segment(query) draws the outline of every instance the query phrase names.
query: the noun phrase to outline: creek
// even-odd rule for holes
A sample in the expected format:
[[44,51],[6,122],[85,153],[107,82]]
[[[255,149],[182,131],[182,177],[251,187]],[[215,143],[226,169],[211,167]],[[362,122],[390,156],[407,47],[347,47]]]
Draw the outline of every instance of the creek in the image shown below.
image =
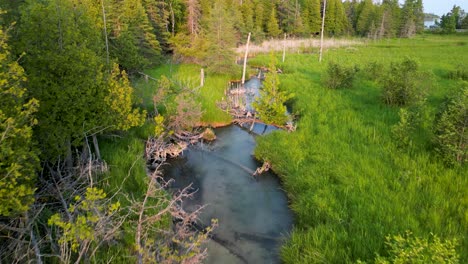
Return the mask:
[[170,165],[164,168],[164,176],[175,180],[170,188],[181,189],[191,184],[195,193],[193,198],[184,202],[185,209],[189,211],[195,210],[201,205],[207,205],[200,216],[199,226],[207,226],[213,217],[219,220],[219,224],[207,246],[209,256],[204,263],[279,263],[278,250],[283,238],[291,230],[293,222],[293,216],[288,206],[287,198],[276,175],[268,172],[254,178],[252,174],[260,164],[256,162],[252,155],[255,144],[254,136],[238,126],[230,126],[223,128],[216,129],[217,139],[214,143],[194,146],[187,150],[182,157],[170,161]]
[[[203,227],[209,225],[212,219],[218,219],[219,226],[215,229],[211,238],[207,244],[208,258],[203,262],[208,264],[215,263],[280,263],[279,249],[284,239],[292,229],[293,221],[293,215],[288,206],[288,201],[277,176],[269,171],[253,178],[252,173],[261,165],[253,157],[255,142],[254,134],[249,133],[247,129],[232,125],[227,127],[215,129],[217,140],[208,144],[200,143],[187,149],[181,157],[171,160],[168,166],[163,167],[165,178],[174,180],[170,188],[174,190],[179,190],[191,184],[195,192],[193,198],[184,202],[184,210],[193,211],[202,205],[206,206],[200,216],[198,225]],[[267,133],[276,128],[256,123],[253,132],[259,134]],[[258,79],[254,78],[246,84],[246,88],[251,88],[257,96],[260,83]],[[251,106],[252,98],[247,98],[247,106]]]

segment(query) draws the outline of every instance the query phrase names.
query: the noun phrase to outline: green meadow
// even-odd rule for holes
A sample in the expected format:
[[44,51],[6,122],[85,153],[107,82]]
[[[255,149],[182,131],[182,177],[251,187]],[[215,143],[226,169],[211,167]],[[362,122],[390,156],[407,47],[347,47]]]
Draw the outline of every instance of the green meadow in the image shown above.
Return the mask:
[[[325,51],[323,63],[318,63],[318,56],[313,54],[301,54],[287,55],[285,63],[279,65],[285,74],[280,75],[281,88],[296,95],[291,103],[293,111],[298,117],[298,127],[296,132],[290,133],[279,131],[257,139],[258,145],[255,152],[257,158],[271,161],[275,172],[279,174],[290,199],[290,205],[296,216],[294,230],[282,250],[282,260],[286,263],[344,263],[374,260],[377,255],[386,256],[385,238],[410,231],[417,237],[428,238],[432,233],[443,239],[457,239],[461,263],[468,263],[468,170],[464,167],[449,168],[440,162],[432,148],[431,139],[432,123],[439,107],[447,95],[459,85],[458,81],[448,79],[447,75],[460,64],[466,66],[468,62],[468,36],[422,36],[412,39],[384,40],[351,47]],[[426,73],[428,121],[413,134],[414,144],[407,148],[398,148],[390,130],[399,120],[398,114],[399,108],[383,104],[380,96],[381,88],[368,74],[380,74],[365,68],[370,63],[387,65],[393,61],[400,61],[407,56],[417,60],[421,70]],[[323,87],[322,82],[327,63],[332,61],[341,64],[356,65],[361,69],[351,89],[331,90]],[[268,56],[258,56],[252,63],[267,65]]]

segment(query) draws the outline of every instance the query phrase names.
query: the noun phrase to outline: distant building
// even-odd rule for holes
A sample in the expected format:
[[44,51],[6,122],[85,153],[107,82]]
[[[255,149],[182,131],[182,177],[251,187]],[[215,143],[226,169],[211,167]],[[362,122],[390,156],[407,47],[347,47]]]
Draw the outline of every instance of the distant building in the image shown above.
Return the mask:
[[439,19],[437,18],[432,18],[434,19],[429,19],[424,21],[424,27],[427,29],[431,28],[435,28],[437,27],[436,22],[438,22]]

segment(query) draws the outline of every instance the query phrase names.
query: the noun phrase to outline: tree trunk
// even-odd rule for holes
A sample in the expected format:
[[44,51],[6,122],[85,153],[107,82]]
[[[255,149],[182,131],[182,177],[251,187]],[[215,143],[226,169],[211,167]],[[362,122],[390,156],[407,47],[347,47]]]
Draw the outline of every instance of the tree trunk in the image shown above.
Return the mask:
[[253,116],[253,120],[249,130],[251,132],[253,130],[255,123],[255,113]]
[[96,135],[95,133],[92,137],[93,139],[93,143],[95,151],[96,157],[99,160],[101,160],[101,156],[99,147],[98,140]]
[[109,59],[109,45],[108,40],[106,16],[104,1],[105,0],[101,0],[102,10],[103,19],[104,27],[105,44],[106,46],[106,58],[107,66],[109,67],[110,60]]
[[67,170],[70,170],[73,166],[73,159],[71,147],[71,140],[69,139],[67,139],[66,144],[66,155],[65,162]]
[[200,74],[200,86],[203,87],[205,82],[205,77],[204,70],[202,67]]
[[282,60],[283,64],[285,62],[286,50],[286,36],[288,35],[284,34],[283,49],[283,55]]
[[250,41],[251,33],[249,32],[247,41],[245,54],[244,56],[243,71],[242,80],[242,84],[243,86],[245,82],[246,68],[247,64],[247,60],[249,49],[249,45]]
[[319,58],[319,62],[323,61],[322,60],[323,48],[324,30],[325,20],[326,10],[326,6],[327,0],[324,0],[323,13],[322,21],[321,34],[320,51]]

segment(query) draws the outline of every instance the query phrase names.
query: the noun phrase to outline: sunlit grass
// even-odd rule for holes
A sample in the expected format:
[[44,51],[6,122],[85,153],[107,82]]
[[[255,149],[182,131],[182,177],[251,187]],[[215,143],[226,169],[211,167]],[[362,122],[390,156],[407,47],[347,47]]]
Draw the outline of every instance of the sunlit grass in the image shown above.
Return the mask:
[[[285,72],[281,77],[282,88],[296,94],[293,109],[300,118],[297,131],[293,133],[277,132],[258,138],[257,157],[270,160],[275,170],[281,177],[291,201],[291,207],[296,215],[296,225],[291,238],[282,249],[282,258],[285,263],[333,263],[354,262],[359,259],[369,261],[378,254],[385,255],[384,244],[385,236],[410,230],[418,236],[427,237],[431,232],[443,238],[457,238],[460,242],[458,249],[462,263],[468,262],[468,173],[466,168],[449,169],[438,161],[430,147],[430,126],[426,132],[426,144],[417,144],[411,149],[398,149],[391,135],[391,127],[398,122],[398,108],[386,106],[380,102],[380,85],[359,75],[352,90],[329,90],[321,86],[321,79],[328,61],[350,64],[364,65],[374,61],[386,64],[409,56],[418,60],[422,70],[433,74],[433,82],[428,96],[429,110],[433,117],[442,99],[456,86],[456,81],[446,80],[446,73],[454,69],[457,62],[468,62],[468,46],[460,44],[468,41],[467,37],[425,36],[414,39],[404,39],[386,40],[346,49],[327,50],[324,54],[324,64],[319,64],[317,54],[288,54],[285,63],[278,66]],[[268,56],[260,56],[252,60],[257,64],[267,65]]]

